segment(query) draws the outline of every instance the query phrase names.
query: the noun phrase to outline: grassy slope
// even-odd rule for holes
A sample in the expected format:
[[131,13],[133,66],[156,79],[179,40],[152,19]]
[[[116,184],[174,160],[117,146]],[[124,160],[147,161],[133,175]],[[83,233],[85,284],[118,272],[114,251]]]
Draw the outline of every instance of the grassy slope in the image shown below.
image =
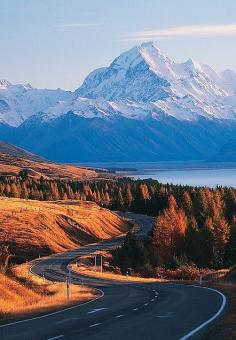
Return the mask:
[[21,158],[0,152],[0,175],[18,175],[22,169],[27,169],[30,176],[37,178],[43,177],[48,178],[75,179],[80,180],[97,178],[98,174],[93,170],[65,164],[61,164],[44,161],[28,160],[30,159]]
[[45,161],[45,159],[32,153],[25,150],[14,145],[1,141],[0,142],[0,153],[6,154],[11,156],[14,157],[22,158],[35,161]]
[[91,202],[71,201],[44,202],[18,199],[0,198],[0,218],[1,222],[0,237],[0,242],[10,244],[10,252],[28,259],[32,259],[36,257],[40,254],[45,255],[70,249],[83,244],[94,242],[100,239],[105,239],[116,236],[128,230],[129,224],[113,213]]
[[88,169],[66,164],[58,164],[47,160],[31,153],[25,150],[10,144],[0,141],[0,175],[17,175],[21,169],[27,169],[29,173],[32,177],[40,178],[42,176],[49,178],[58,178],[75,179],[79,180],[96,178],[99,175],[92,169]]
[[82,286],[74,285],[71,286],[71,298],[69,304],[66,298],[65,289],[65,283],[56,283],[54,284],[48,281],[29,274],[29,264],[24,264],[14,268],[11,277],[7,276],[0,273],[0,319],[6,319],[20,317],[24,316],[25,317],[30,314],[46,312],[55,309],[59,309],[65,306],[91,299],[95,297],[97,293],[94,289]]

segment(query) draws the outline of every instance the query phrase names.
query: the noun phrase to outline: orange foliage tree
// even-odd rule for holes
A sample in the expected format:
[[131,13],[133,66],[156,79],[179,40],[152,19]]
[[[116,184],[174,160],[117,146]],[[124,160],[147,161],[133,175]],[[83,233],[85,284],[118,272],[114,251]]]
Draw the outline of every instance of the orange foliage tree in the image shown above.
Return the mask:
[[171,195],[168,202],[169,204],[168,208],[164,210],[163,214],[157,217],[153,230],[152,240],[153,246],[157,248],[157,252],[160,258],[164,261],[171,257],[180,253],[183,240],[186,232],[187,226],[187,218],[183,210],[179,208],[173,195]]

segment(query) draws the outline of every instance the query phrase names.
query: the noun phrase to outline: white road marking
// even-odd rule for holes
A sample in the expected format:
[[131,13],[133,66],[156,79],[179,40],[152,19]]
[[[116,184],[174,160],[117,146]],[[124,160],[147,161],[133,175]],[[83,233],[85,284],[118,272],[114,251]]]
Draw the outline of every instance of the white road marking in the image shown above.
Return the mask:
[[120,318],[124,316],[125,315],[119,315],[115,316],[115,318]]
[[109,308],[99,308],[92,310],[87,313],[90,314],[91,314],[101,311],[108,309]]
[[210,290],[215,292],[219,294],[222,298],[222,303],[219,309],[216,314],[215,314],[209,319],[187,334],[180,338],[180,340],[184,340],[188,339],[198,332],[206,326],[217,318],[222,312],[225,307],[227,301],[225,295],[219,291],[215,289],[201,286],[191,285],[191,287],[195,287],[197,288]]
[[136,311],[140,308],[135,308],[132,310]]
[[97,324],[93,324],[89,326],[90,328],[95,327],[99,325],[101,325],[101,323],[95,323]]
[[68,318],[64,319],[54,322],[55,326],[57,324],[61,324],[62,323],[71,321],[80,319],[77,317],[71,317],[73,318]]
[[144,306],[147,306],[148,304],[149,303],[145,303]]
[[49,340],[53,340],[58,339],[64,337],[64,335],[58,335],[58,336],[47,339]]
[[167,314],[163,315],[156,315],[156,317],[161,318],[169,318],[174,317],[174,312],[168,312]]
[[151,299],[152,303],[154,300],[155,299]]

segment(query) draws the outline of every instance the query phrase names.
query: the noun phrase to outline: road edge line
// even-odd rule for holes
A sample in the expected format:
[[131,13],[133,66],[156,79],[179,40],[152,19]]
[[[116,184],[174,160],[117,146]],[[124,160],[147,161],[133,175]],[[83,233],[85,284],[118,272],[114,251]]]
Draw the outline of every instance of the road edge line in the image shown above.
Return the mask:
[[221,292],[219,290],[208,287],[204,287],[196,285],[183,285],[185,286],[189,286],[197,288],[205,289],[213,291],[221,296],[222,300],[222,303],[219,309],[211,318],[207,320],[191,331],[185,335],[179,338],[179,340],[184,340],[188,339],[197,333],[205,327],[212,322],[221,314],[225,307],[227,302],[227,299],[225,295]]

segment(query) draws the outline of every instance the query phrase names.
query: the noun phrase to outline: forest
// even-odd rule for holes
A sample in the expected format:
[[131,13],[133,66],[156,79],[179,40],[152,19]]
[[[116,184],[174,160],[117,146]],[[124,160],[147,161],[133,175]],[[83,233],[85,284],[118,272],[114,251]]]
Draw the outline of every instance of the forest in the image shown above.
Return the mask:
[[36,179],[29,177],[23,173],[19,176],[0,176],[0,196],[13,197],[37,200],[85,200],[92,201],[114,210],[121,210],[147,214],[155,217],[155,222],[152,231],[143,239],[139,239],[136,235],[129,233],[126,238],[123,246],[114,252],[114,265],[122,266],[124,270],[128,267],[138,271],[159,266],[165,266],[171,268],[177,267],[184,263],[192,264],[199,267],[218,268],[229,267],[236,263],[236,192],[235,188],[219,187],[213,189],[205,187],[195,187],[167,184],[162,184],[155,180],[150,179],[144,180],[134,180],[127,178],[123,178],[112,180],[103,180],[86,182],[62,180]]

